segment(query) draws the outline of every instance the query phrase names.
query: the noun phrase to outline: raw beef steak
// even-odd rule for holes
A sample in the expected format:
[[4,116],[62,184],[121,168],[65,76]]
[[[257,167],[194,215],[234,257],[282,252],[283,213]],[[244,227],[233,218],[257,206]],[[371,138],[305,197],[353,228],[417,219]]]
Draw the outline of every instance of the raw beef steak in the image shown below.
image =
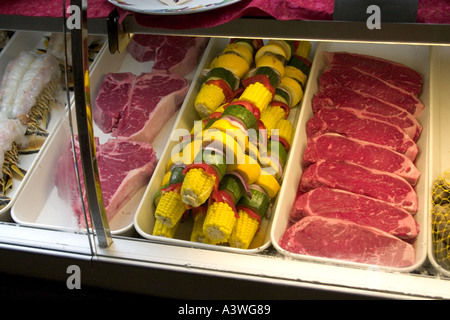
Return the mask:
[[208,42],[208,38],[198,37],[187,37],[167,36],[164,43],[157,50],[154,64],[153,71],[161,70],[179,74],[183,76],[186,76],[194,70],[198,64],[200,58]]
[[388,60],[372,56],[354,53],[344,52],[324,52],[325,59],[329,64],[338,65],[343,65],[363,71],[391,84],[401,88],[417,96],[421,94],[423,78],[420,73],[402,64]]
[[[155,152],[150,144],[141,142],[118,139],[109,139],[104,145],[100,145],[96,138],[97,157],[100,180],[102,191],[103,200],[107,216],[110,222],[122,206],[128,201],[143,187],[148,183],[153,173],[156,166],[157,160]],[[84,226],[84,218],[81,200],[79,196],[78,187],[72,153],[71,143],[66,151],[60,158],[57,165],[57,171],[55,183],[58,189],[58,193],[62,199],[66,200],[71,204],[76,215],[79,219],[80,224]],[[78,144],[76,140],[77,161],[79,170],[82,168]],[[81,183],[83,198],[87,207],[86,193],[84,187],[84,181],[81,177]]]
[[352,262],[399,268],[406,267],[413,265],[415,261],[415,251],[412,245],[378,229],[359,225],[352,222],[336,219],[325,218],[316,216],[313,216],[304,218],[286,230],[279,242],[280,247],[292,253],[333,259],[343,260]]
[[340,189],[355,193],[364,195],[388,202],[401,207],[411,212],[417,212],[418,208],[418,198],[416,193],[412,186],[404,179],[396,175],[368,168],[354,164],[339,162],[326,161],[320,160],[307,168],[303,173],[300,180],[300,191],[306,192],[319,187],[326,187]]
[[417,141],[422,130],[422,127],[415,117],[405,110],[394,105],[382,101],[370,96],[362,94],[348,88],[342,87],[328,87],[316,93],[312,100],[312,104],[313,112],[315,113],[322,109],[327,107],[329,108],[333,107],[338,108],[346,107],[360,110],[363,115],[387,122],[396,125],[402,129],[415,141]]
[[136,61],[141,62],[146,62],[155,60],[157,51],[160,46],[165,42],[166,36],[164,35],[155,35],[141,34],[137,34],[132,37],[127,47],[128,52]]
[[93,118],[98,127],[105,133],[110,133],[117,124],[121,118],[124,111],[128,104],[136,77],[133,73],[109,73],[104,78],[99,92],[95,101],[96,105],[93,111]]
[[120,74],[109,74],[105,77],[96,100],[96,105],[94,109],[94,121],[101,130],[106,133],[112,132],[113,136],[151,143],[165,124],[181,105],[188,91],[189,83],[185,78],[177,74],[161,73],[144,73],[138,76],[126,73]]
[[382,145],[405,155],[413,161],[414,161],[418,153],[418,148],[415,142],[401,129],[397,126],[362,115],[360,111],[350,108],[324,108],[319,111],[308,121],[306,131],[308,138],[312,138],[327,132],[332,132],[341,134],[353,138]]
[[380,100],[397,105],[397,106],[406,110],[416,117],[420,114],[424,107],[418,98],[412,94],[404,90],[379,79],[371,75],[352,68],[340,65],[333,65],[325,70],[322,74],[319,80],[319,86],[320,90],[328,87],[343,86],[351,89],[374,97]]
[[128,51],[133,58],[140,62],[154,61],[153,67],[153,71],[157,70],[177,73],[183,76],[187,75],[195,69],[202,54],[208,42],[208,38],[200,37],[167,36],[161,35],[137,34],[132,38],[128,46]]
[[417,181],[420,176],[420,172],[409,158],[403,155],[381,145],[350,138],[334,133],[326,133],[309,140],[305,149],[302,163],[303,169],[314,163],[323,160],[345,162],[357,164],[370,168],[395,174],[401,176],[412,185],[416,185]]
[[386,202],[369,197],[341,190],[321,187],[308,192],[296,198],[295,202],[290,213],[290,221],[295,222],[307,216],[318,216],[346,220],[365,226],[373,227],[379,229],[404,240],[410,241],[415,239],[419,231],[419,226],[412,215],[405,210],[390,204]]
[[145,73],[136,78],[133,88],[128,107],[125,109],[116,129],[113,129],[112,136],[147,142],[151,143],[153,140],[173,114],[179,109],[187,93],[189,86],[188,80],[176,74],[160,73]]

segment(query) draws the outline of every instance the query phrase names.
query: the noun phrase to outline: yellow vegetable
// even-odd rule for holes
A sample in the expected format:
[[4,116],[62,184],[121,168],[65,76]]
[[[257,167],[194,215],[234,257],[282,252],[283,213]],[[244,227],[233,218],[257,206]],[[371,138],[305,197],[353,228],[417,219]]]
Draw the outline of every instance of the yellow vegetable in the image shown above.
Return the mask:
[[262,121],[264,125],[267,130],[267,136],[269,140],[271,136],[271,130],[276,128],[279,120],[285,118],[286,113],[284,109],[280,107],[276,106],[272,107],[268,107],[262,112],[260,120]]
[[232,72],[236,76],[241,79],[245,75],[246,75],[249,70],[250,66],[248,62],[243,58],[236,54],[228,52],[229,53],[224,53],[219,55],[215,58],[211,64],[211,69],[220,67],[228,70]]
[[233,229],[236,222],[236,218],[235,213],[231,207],[225,202],[213,202],[208,208],[208,209],[203,226],[203,232],[212,242],[217,243],[226,242],[228,239]]
[[235,227],[232,232],[228,241],[229,245],[232,247],[244,249],[248,249],[250,244],[258,230],[260,222],[255,218],[251,216],[246,212],[242,210],[238,210],[239,217],[236,221]]
[[155,213],[155,218],[163,224],[171,228],[175,226],[181,218],[186,209],[186,205],[182,202],[181,197],[178,191],[169,191],[163,193],[157,206]]
[[198,207],[206,201],[210,195],[215,185],[215,181],[216,177],[207,173],[201,168],[191,168],[186,174],[180,191],[181,197],[184,203],[193,207]]
[[292,78],[286,76],[281,78],[281,82],[279,86],[283,88],[288,91],[291,97],[291,103],[290,108],[295,107],[300,101],[303,95],[303,90],[299,83],[295,80]]
[[260,82],[256,82],[247,86],[240,97],[240,99],[249,102],[258,108],[262,113],[273,97],[272,92],[261,83]]
[[157,236],[165,237],[169,238],[173,238],[178,228],[179,223],[178,223],[173,227],[169,227],[158,220],[155,220],[154,225],[153,232],[152,230],[152,235]]
[[267,66],[271,67],[275,69],[279,72],[281,77],[285,76],[284,75],[284,64],[278,59],[275,56],[266,54],[262,56],[256,61],[256,67]]
[[213,84],[204,84],[201,88],[195,99],[194,106],[201,118],[205,117],[212,113],[218,108],[222,105],[225,100],[225,94],[220,87]]

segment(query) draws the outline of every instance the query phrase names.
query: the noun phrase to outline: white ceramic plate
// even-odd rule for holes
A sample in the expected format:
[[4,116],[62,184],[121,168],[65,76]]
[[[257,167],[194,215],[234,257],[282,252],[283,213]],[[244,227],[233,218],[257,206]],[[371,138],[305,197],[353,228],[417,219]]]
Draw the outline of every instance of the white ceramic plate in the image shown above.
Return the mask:
[[107,0],[111,3],[123,9],[134,12],[147,14],[170,15],[179,15],[195,13],[217,9],[239,2],[240,0],[192,0],[182,4],[176,5],[168,5],[158,0]]

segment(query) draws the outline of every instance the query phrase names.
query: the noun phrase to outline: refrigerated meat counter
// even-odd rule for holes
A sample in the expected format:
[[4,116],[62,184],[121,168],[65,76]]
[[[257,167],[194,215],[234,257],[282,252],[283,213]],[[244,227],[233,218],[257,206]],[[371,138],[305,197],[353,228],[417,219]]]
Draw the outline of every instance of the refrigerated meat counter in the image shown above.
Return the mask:
[[[95,236],[80,228],[69,204],[58,197],[55,184],[56,164],[70,134],[68,112],[58,120],[55,116],[55,127],[18,188],[19,193],[10,210],[2,215],[2,246],[5,256],[15,258],[13,252],[18,251],[18,261],[30,255],[34,259],[51,262],[37,268],[31,273],[66,281],[68,265],[81,265],[83,281],[97,286],[178,298],[305,298],[312,293],[316,296],[356,296],[398,298],[448,298],[450,290],[446,266],[437,262],[434,251],[431,214],[433,181],[448,168],[449,160],[445,140],[445,124],[448,120],[445,85],[450,64],[448,46],[358,43],[312,41],[311,68],[301,104],[292,110],[290,117],[295,129],[295,134],[286,164],[279,194],[273,204],[265,235],[250,250],[192,242],[183,237],[172,239],[157,237],[152,234],[154,219],[153,196],[161,185],[172,146],[178,142],[176,132],[190,130],[193,122],[199,118],[190,108],[200,88],[204,70],[229,42],[230,38],[211,38],[198,67],[188,77],[192,82],[182,106],[170,119],[156,139],[154,147],[159,160],[149,184],[144,186],[110,223],[114,242],[106,249],[95,245]],[[406,64],[423,74],[424,84],[420,99],[424,105],[424,110],[418,118],[423,129],[418,140],[419,152],[416,163],[421,175],[415,189],[419,199],[419,208],[414,217],[421,229],[413,246],[415,257],[413,262],[405,267],[380,266],[289,253],[279,246],[279,240],[286,226],[302,171],[300,159],[306,145],[306,123],[312,116],[311,101],[318,88],[318,81],[324,69],[322,51],[348,51],[374,55]],[[128,72],[139,74],[144,70],[143,65],[135,61],[126,51],[112,54],[104,45],[90,67],[90,79],[92,100],[98,95],[103,77],[110,72]],[[29,273],[27,266],[12,264],[1,268],[6,271]],[[194,290],[179,290],[194,281],[200,286]],[[27,34],[42,39],[42,34],[17,32],[16,39]],[[14,40],[8,46],[22,46],[30,41]],[[102,142],[110,138],[95,128]],[[242,292],[236,292],[234,285],[242,285]],[[7,47],[2,53],[2,59],[9,52]]]

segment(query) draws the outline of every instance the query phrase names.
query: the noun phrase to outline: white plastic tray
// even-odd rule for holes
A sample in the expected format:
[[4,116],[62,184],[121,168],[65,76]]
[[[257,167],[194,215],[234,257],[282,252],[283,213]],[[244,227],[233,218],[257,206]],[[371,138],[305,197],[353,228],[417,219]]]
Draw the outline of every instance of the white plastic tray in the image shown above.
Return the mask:
[[[194,242],[189,241],[189,236],[192,229],[192,224],[188,222],[180,225],[177,231],[175,238],[165,238],[152,235],[153,227],[155,219],[154,216],[155,209],[153,203],[154,196],[160,188],[163,177],[166,171],[166,166],[171,155],[171,150],[179,142],[180,132],[187,130],[191,130],[195,121],[200,119],[197,114],[194,108],[194,101],[204,77],[202,74],[202,69],[207,68],[214,57],[224,49],[229,42],[229,39],[223,39],[215,38],[210,41],[190,89],[188,96],[184,103],[176,120],[175,126],[168,143],[157,166],[139,207],[135,219],[135,230],[143,237],[158,242],[168,243],[176,245],[224,251],[244,253],[255,253],[266,249],[270,244],[270,235],[269,231],[273,215],[271,214],[262,220],[261,229],[248,249],[241,249],[218,245],[213,245]],[[300,107],[292,108],[288,119],[292,122],[295,128],[300,112]],[[290,152],[287,159],[290,159],[292,152]]]
[[[37,49],[45,49],[44,39],[49,33],[25,31],[17,31],[11,38],[0,54],[0,80],[3,76],[4,72],[9,62],[17,57],[20,52],[25,51],[35,51]],[[19,166],[27,171],[27,173],[23,179],[14,178],[12,188],[8,191],[7,196],[11,198],[10,202],[7,206],[0,210],[0,220],[7,221],[10,219],[10,210],[17,200],[18,195],[25,184],[25,181],[32,172],[38,157],[41,152],[27,155],[20,155],[20,161]],[[60,107],[52,110],[52,115],[47,129],[50,134],[53,131],[59,119],[64,111],[64,108]],[[46,140],[41,150],[45,149],[48,144]]]
[[415,217],[421,228],[417,239],[414,244],[416,255],[416,261],[412,266],[403,268],[388,268],[375,266],[376,268],[400,271],[411,271],[422,265],[426,258],[426,251],[428,235],[427,218],[429,207],[428,167],[429,159],[428,142],[429,136],[430,86],[429,63],[430,65],[429,47],[425,46],[393,45],[383,44],[333,43],[322,43],[318,45],[310,75],[308,87],[306,91],[298,125],[296,131],[291,152],[296,157],[291,157],[286,168],[285,179],[280,191],[280,198],[276,206],[274,219],[271,231],[271,240],[275,248],[284,255],[293,259],[323,263],[368,268],[374,268],[374,266],[356,263],[346,262],[342,260],[322,258],[291,253],[280,247],[278,243],[288,224],[290,210],[294,202],[299,181],[302,173],[301,162],[307,141],[305,129],[307,121],[312,117],[311,99],[318,90],[318,80],[325,67],[322,51],[346,51],[377,56],[402,63],[422,73],[424,77],[423,91],[420,99],[426,107],[418,119],[424,128],[418,141],[420,152],[415,163],[422,174],[416,187],[416,191],[419,197],[419,209]]
[[[26,225],[75,231],[79,229],[78,222],[71,207],[58,196],[54,181],[56,164],[62,151],[66,148],[70,137],[69,122],[67,115],[60,124],[47,149],[40,159],[37,165],[38,169],[33,172],[20,195],[20,199],[12,209],[11,214],[14,221]],[[92,66],[90,74],[91,94],[91,104],[95,103],[95,99],[101,86],[104,76],[110,72],[131,72],[137,74],[151,71],[153,62],[140,63],[136,61],[126,52],[111,54],[106,44],[99,53],[97,60]],[[112,235],[129,235],[133,233],[133,223],[136,210],[146,188],[142,188],[139,192],[123,206],[110,223],[110,227]],[[165,126],[152,144],[159,159],[173,126],[176,117],[176,113]],[[94,135],[99,138],[101,144],[106,142],[111,136],[102,132],[94,123]],[[77,133],[76,128],[75,115],[73,115],[74,133]]]
[[[429,182],[430,187],[429,192],[431,195],[432,189],[433,181],[446,170],[450,168],[450,147],[448,127],[450,123],[450,96],[448,78],[450,71],[450,48],[437,46],[431,48],[431,64],[430,68],[431,82],[430,84],[432,100],[430,119],[430,154],[431,154]],[[433,247],[432,232],[432,216],[430,212],[429,217],[429,225],[428,256],[430,261],[435,268],[445,276],[450,277],[450,270],[443,268],[435,259]]]

